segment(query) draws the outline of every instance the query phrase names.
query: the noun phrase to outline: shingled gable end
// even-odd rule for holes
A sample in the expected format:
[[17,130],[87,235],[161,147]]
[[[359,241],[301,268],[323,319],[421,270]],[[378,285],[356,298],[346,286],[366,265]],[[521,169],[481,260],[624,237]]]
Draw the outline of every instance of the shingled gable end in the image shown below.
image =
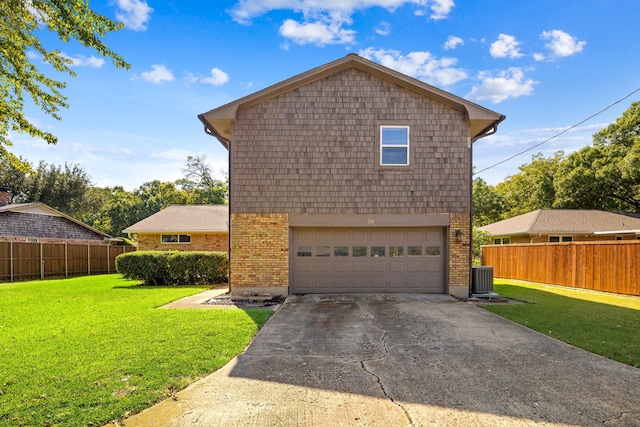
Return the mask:
[[232,295],[271,294],[384,292],[445,293],[463,296],[469,295],[470,267],[472,142],[495,132],[504,116],[353,54],[199,115],[207,133],[217,138],[229,151],[230,211],[230,286]]

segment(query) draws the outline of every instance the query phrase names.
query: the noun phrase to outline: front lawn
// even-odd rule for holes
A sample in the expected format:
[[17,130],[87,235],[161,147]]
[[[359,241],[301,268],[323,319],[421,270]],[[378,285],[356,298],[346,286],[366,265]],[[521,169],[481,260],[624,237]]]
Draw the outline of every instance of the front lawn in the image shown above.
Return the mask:
[[146,287],[117,275],[104,275],[61,280],[0,284],[0,425],[33,426],[102,425],[123,416],[135,413],[171,395],[199,378],[218,369],[243,350],[272,312],[267,310],[203,309],[156,309],[164,304],[203,291],[204,287]]
[[635,367],[640,367],[640,339],[638,339],[640,328],[640,298],[627,296],[537,284],[513,280],[496,279],[493,290],[504,297],[526,303],[502,305],[492,304],[484,305],[485,309],[535,330],[586,350]]

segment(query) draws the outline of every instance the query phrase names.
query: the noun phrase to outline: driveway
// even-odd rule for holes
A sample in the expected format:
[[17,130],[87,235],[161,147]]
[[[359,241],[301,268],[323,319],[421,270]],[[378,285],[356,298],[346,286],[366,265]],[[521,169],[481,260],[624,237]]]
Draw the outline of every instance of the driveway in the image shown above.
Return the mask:
[[125,426],[544,426],[640,426],[640,370],[583,351],[498,317],[469,303],[457,302],[445,295],[382,295],[290,297],[262,329],[246,351],[220,370],[187,388],[176,396],[124,421]]

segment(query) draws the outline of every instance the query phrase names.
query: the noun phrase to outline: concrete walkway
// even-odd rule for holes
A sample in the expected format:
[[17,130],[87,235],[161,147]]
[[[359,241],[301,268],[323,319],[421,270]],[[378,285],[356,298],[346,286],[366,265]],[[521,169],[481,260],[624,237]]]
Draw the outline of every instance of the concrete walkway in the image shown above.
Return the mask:
[[391,295],[365,295],[361,296],[320,296],[290,297],[267,323],[246,350],[222,369],[190,386],[176,396],[124,421],[123,426],[433,426],[597,426],[615,427],[640,425],[640,370],[583,351],[498,317],[469,303],[457,302],[445,296]]

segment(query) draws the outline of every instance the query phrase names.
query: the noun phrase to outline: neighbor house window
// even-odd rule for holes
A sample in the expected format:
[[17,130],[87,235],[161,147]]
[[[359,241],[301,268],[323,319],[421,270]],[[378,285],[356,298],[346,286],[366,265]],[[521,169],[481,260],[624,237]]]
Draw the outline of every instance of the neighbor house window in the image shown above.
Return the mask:
[[404,166],[409,165],[409,126],[381,126],[380,131],[380,164],[384,166]]
[[191,240],[189,235],[177,234],[166,234],[161,235],[161,242],[164,243],[190,243]]
[[573,236],[549,236],[549,242],[572,242],[573,240]]

